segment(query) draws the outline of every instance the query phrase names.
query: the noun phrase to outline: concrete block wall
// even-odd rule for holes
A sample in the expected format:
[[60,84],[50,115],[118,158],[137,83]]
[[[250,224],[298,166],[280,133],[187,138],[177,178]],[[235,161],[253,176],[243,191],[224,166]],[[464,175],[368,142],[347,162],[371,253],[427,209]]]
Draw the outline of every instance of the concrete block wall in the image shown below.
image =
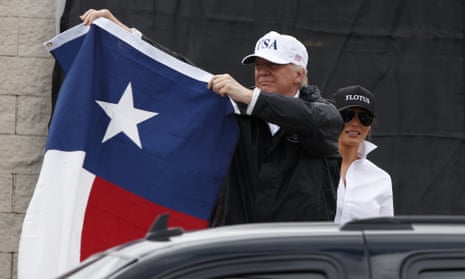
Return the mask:
[[17,255],[19,240],[23,218],[34,189],[41,166],[46,138],[48,122],[50,118],[51,108],[51,79],[53,67],[53,59],[41,44],[56,35],[55,6],[55,0],[0,0],[0,279],[17,278]]

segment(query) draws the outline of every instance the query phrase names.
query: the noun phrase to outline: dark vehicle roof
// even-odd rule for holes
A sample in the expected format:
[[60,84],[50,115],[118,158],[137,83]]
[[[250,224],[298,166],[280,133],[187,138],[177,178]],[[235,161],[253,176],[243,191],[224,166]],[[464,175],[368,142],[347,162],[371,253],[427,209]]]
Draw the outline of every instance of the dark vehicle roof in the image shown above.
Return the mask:
[[[109,278],[145,278],[150,274],[151,278],[214,278],[229,272],[236,275],[245,274],[251,270],[267,272],[286,273],[295,269],[305,273],[314,269],[327,276],[322,278],[408,278],[409,266],[404,266],[409,262],[413,265],[431,258],[440,258],[441,262],[462,261],[465,276],[465,217],[395,217],[393,218],[376,218],[357,221],[340,226],[330,222],[267,223],[227,226],[189,232],[157,226],[148,233],[146,238],[117,247],[103,254],[126,260],[127,268],[121,268]],[[256,278],[254,277],[229,277],[233,278]]]

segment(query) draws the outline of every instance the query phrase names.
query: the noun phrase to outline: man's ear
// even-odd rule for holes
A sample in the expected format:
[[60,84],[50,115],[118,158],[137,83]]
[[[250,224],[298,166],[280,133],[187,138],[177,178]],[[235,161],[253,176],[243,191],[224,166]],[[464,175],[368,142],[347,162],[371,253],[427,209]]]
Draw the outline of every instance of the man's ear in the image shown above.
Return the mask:
[[304,69],[300,69],[298,70],[294,72],[296,72],[295,79],[296,83],[301,84],[306,74],[305,70]]

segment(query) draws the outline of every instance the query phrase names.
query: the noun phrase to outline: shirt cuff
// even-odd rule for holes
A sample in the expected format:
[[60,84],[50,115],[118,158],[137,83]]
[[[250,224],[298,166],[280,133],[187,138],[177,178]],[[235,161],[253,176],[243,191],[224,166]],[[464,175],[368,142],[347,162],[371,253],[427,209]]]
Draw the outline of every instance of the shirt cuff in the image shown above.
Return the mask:
[[140,39],[142,38],[142,33],[140,31],[133,27],[132,29],[131,27],[131,32],[132,34]]
[[259,88],[255,87],[253,91],[253,93],[251,101],[247,108],[246,113],[247,115],[251,115],[255,106],[256,103],[261,91],[260,90]]

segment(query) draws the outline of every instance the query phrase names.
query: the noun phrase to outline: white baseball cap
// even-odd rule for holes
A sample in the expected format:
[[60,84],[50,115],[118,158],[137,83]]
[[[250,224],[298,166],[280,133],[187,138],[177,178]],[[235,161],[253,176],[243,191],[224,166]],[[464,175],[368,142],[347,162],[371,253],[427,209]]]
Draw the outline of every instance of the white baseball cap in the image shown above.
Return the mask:
[[264,59],[277,64],[287,64],[291,63],[297,65],[307,68],[308,58],[308,53],[305,46],[293,36],[281,34],[274,31],[270,31],[258,40],[255,47],[255,52],[246,56],[242,60],[242,64],[247,64],[254,63],[257,57]]

